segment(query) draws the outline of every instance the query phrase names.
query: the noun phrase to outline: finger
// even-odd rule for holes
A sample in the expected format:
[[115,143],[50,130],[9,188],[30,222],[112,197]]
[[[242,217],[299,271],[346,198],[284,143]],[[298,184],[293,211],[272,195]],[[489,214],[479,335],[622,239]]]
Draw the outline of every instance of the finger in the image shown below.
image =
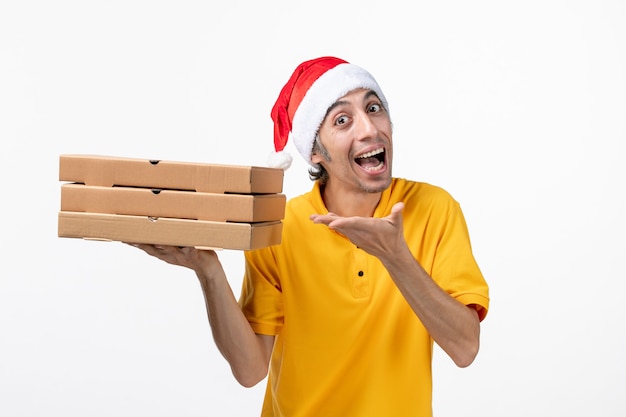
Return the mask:
[[403,202],[399,202],[393,205],[391,212],[393,214],[400,213],[403,211],[404,207],[404,203]]
[[318,224],[322,223],[328,225],[331,221],[335,219],[335,217],[327,216],[329,215],[323,215],[315,214],[310,216],[310,221],[311,219],[314,223]]
[[153,248],[153,245],[143,244],[131,242],[121,242],[123,243],[130,246],[146,251],[151,248]]
[[142,250],[150,255],[158,257],[163,257],[163,256],[171,253],[174,247],[161,245],[146,244],[134,243],[129,243],[129,245],[137,248]]
[[398,223],[402,222],[402,214],[404,207],[404,203],[402,202],[398,202],[392,207],[390,217],[393,223]]

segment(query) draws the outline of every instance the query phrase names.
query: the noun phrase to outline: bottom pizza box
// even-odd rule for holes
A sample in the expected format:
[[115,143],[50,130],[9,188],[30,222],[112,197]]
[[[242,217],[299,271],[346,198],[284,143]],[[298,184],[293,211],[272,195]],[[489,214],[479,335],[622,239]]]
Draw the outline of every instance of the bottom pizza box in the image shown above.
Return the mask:
[[79,238],[94,240],[117,241],[131,243],[141,243],[223,249],[246,250],[256,249],[281,243],[282,222],[236,223],[206,221],[172,218],[158,218],[139,216],[60,211],[58,217],[58,237]]

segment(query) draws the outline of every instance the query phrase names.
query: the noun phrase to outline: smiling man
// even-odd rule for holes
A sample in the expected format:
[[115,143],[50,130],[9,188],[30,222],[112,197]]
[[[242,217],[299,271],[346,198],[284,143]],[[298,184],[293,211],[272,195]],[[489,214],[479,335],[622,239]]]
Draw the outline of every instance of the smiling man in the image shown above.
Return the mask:
[[240,297],[236,302],[216,253],[188,248],[140,246],[143,250],[168,262],[188,267],[196,272],[204,292],[209,319],[216,344],[229,363],[236,379],[244,386],[253,386],[268,376],[262,417],[379,417],[383,416],[424,417],[432,416],[432,382],[431,367],[433,343],[437,343],[460,368],[471,364],[479,350],[480,324],[489,307],[488,287],[472,253],[467,227],[459,203],[440,187],[392,176],[393,141],[389,105],[376,80],[365,70],[338,58],[322,57],[301,63],[284,86],[272,110],[275,152],[272,165],[288,168],[292,157],[283,149],[290,139],[310,166],[309,174],[314,183],[312,190],[287,202],[281,244],[245,253],[246,270]]
[[443,189],[431,185],[392,177],[392,127],[388,103],[379,85],[367,71],[338,58],[324,57],[301,63],[282,90],[272,112],[275,128],[275,161],[290,161],[283,147],[291,140],[310,166],[310,175],[315,181],[313,190],[288,202],[282,245],[246,253],[247,271],[240,303],[255,333],[275,336],[263,416],[431,416],[431,365],[433,340],[441,346],[458,366],[469,366],[478,352],[480,323],[489,308],[488,287],[472,255],[467,229],[459,204]]

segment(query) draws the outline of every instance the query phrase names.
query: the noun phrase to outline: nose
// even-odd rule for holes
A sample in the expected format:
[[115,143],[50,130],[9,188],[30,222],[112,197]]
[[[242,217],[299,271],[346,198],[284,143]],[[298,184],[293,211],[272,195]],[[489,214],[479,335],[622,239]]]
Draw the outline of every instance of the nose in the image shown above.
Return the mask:
[[378,135],[378,128],[372,120],[369,113],[364,111],[360,111],[355,119],[355,130],[359,139],[364,140],[374,138]]

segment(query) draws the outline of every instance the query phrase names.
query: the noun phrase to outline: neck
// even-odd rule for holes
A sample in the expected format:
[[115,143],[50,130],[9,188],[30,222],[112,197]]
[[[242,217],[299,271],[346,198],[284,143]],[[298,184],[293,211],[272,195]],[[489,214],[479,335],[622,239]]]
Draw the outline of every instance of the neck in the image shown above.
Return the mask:
[[359,216],[362,217],[372,217],[381,197],[382,192],[373,193],[363,192],[364,191],[350,193],[343,190],[339,192],[334,192],[331,187],[325,186],[321,186],[321,192],[322,198],[328,211],[343,217]]

